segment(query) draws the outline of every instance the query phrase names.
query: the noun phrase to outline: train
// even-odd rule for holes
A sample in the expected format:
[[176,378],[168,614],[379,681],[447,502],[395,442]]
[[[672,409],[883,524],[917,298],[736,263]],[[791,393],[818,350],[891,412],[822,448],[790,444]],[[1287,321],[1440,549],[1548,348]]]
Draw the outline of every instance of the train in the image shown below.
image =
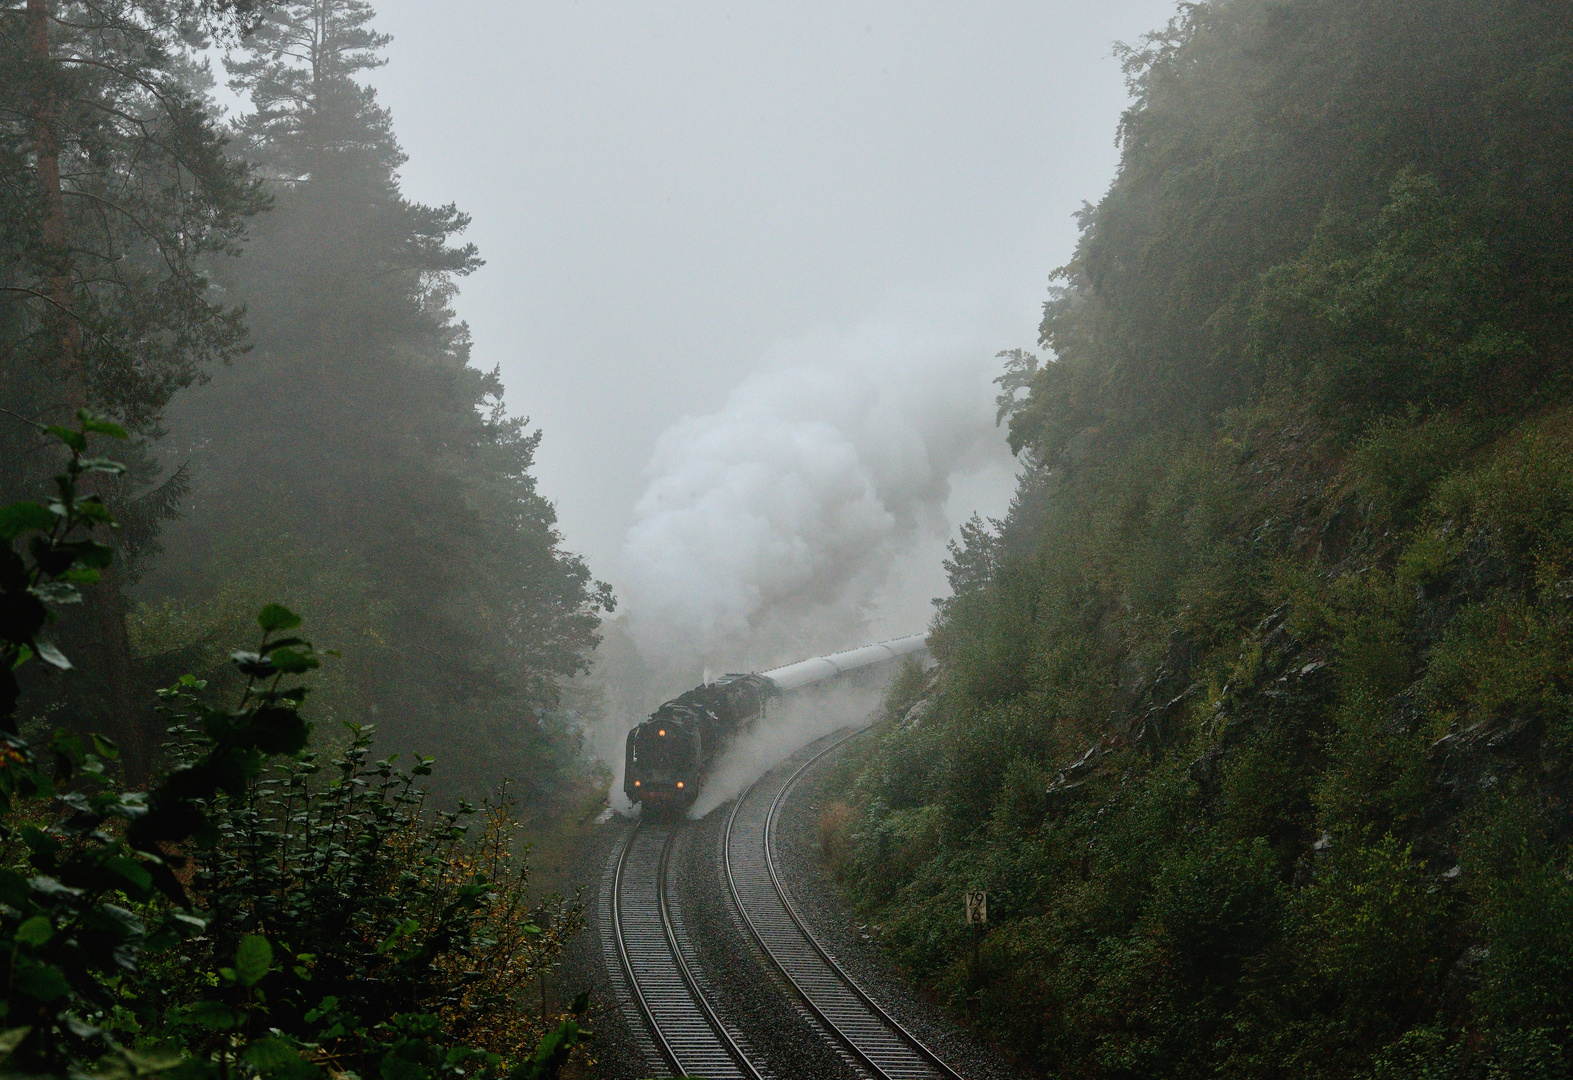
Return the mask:
[[626,736],[623,793],[646,813],[665,814],[681,812],[693,804],[708,771],[731,739],[765,717],[769,703],[782,695],[832,680],[872,673],[882,665],[926,651],[925,634],[893,639],[802,661],[762,672],[732,673],[704,683],[660,705]]

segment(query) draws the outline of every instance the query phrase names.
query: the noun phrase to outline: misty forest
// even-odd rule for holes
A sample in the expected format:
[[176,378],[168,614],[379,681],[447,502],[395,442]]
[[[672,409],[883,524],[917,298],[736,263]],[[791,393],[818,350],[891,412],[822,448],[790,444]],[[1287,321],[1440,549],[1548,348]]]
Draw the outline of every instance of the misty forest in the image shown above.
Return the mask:
[[[564,378],[623,459],[604,490],[553,461],[605,461],[538,413],[531,348],[472,334],[466,290],[490,271],[465,207],[408,195],[411,161],[379,90],[396,40],[366,0],[3,0],[0,9],[0,944],[0,1073],[81,1078],[881,1077],[896,1074],[773,948],[771,934],[800,933],[837,986],[932,1077],[1566,1080],[1573,1075],[1573,390],[1573,5],[1542,0],[1168,0],[1100,60],[1122,97],[1102,113],[1067,89],[1052,111],[1093,115],[1110,159],[1077,174],[1075,202],[1022,188],[1074,226],[1062,250],[1034,238],[1027,338],[946,336],[928,302],[892,307],[843,339],[801,334],[667,412],[589,357]],[[663,1017],[635,926],[645,902],[718,1066]],[[445,113],[524,111],[528,90],[463,102],[436,70],[403,74]],[[609,548],[572,516],[639,484]],[[638,324],[638,302],[609,289],[562,318]],[[577,89],[636,64],[613,46]],[[553,153],[519,153],[520,174],[566,168]],[[696,273],[701,256],[639,271],[654,280]],[[613,122],[586,143],[635,137]]]

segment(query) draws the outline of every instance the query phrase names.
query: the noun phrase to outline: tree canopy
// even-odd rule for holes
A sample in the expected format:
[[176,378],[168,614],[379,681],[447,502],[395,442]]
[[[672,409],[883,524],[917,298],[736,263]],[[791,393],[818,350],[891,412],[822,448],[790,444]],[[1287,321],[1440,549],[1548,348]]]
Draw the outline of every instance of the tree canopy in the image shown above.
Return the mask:
[[404,160],[388,113],[359,77],[377,65],[387,38],[371,29],[367,4],[324,0],[271,9],[231,66],[231,84],[256,106],[239,124],[236,143],[266,178],[274,208],[256,227],[245,258],[222,268],[224,289],[246,305],[254,347],[248,357],[181,402],[172,413],[170,447],[193,463],[193,510],[168,534],[175,570],[155,575],[138,625],[138,648],[164,665],[202,657],[214,624],[203,616],[226,591],[270,597],[289,568],[306,559],[321,567],[311,593],[291,598],[344,653],[343,675],[325,697],[339,716],[374,718],[387,743],[415,751],[443,746],[465,763],[458,774],[481,785],[512,773],[528,792],[544,791],[573,759],[573,744],[551,734],[559,682],[585,669],[610,594],[562,544],[551,505],[537,490],[531,467],[541,435],[505,410],[500,376],[469,366],[469,331],[448,306],[458,280],[482,265],[474,246],[457,241],[469,219],[455,207],[415,205],[400,194],[397,170]]

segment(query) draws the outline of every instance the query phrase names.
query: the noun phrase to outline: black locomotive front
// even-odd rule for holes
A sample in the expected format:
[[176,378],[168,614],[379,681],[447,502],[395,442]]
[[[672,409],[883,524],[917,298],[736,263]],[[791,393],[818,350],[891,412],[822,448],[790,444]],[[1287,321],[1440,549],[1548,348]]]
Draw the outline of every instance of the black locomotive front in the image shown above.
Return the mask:
[[697,780],[703,764],[703,733],[683,718],[658,715],[630,730],[626,746],[625,791],[631,802],[642,802],[647,810],[684,809],[692,803],[697,793]]
[[645,811],[663,812],[687,809],[696,800],[700,781],[726,741],[745,725],[762,715],[772,683],[758,675],[728,675],[662,704],[648,719],[629,732],[626,746],[624,792],[632,803],[642,803]]

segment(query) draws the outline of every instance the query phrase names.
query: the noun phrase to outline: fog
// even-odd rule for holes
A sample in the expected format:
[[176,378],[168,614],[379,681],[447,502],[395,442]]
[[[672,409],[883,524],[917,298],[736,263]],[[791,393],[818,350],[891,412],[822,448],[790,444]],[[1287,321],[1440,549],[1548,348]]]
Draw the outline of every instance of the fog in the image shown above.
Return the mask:
[[[1126,96],[1111,45],[1163,24],[1169,0],[963,4],[809,2],[788,5],[578,3],[433,5],[383,0],[376,25],[393,35],[388,65],[370,74],[410,156],[400,175],[409,198],[458,205],[475,216],[469,232],[489,264],[466,282],[455,304],[474,332],[476,366],[501,365],[510,405],[546,432],[537,460],[542,490],[555,501],[564,535],[648,627],[677,612],[685,639],[702,642],[779,595],[817,596],[842,613],[865,601],[876,633],[917,631],[939,589],[942,536],[974,509],[999,512],[1010,494],[1009,470],[966,439],[1000,439],[979,401],[997,350],[1033,344],[1048,272],[1071,252],[1076,208],[1103,193],[1118,159],[1111,135]],[[776,414],[777,434],[822,419],[859,458],[836,475],[862,478],[868,498],[848,500],[866,519],[851,531],[803,538],[805,563],[769,583],[738,564],[692,587],[726,595],[685,598],[674,567],[652,569],[648,561],[685,523],[659,508],[678,484],[711,476],[725,459],[736,469],[774,444],[718,446],[726,426],[788,386],[796,396]],[[943,424],[971,416],[972,432],[924,430],[928,462],[879,460],[880,424],[900,410],[928,411],[948,380],[957,407]],[[807,475],[799,457],[756,462],[756,477]],[[695,569],[715,570],[716,549],[679,543],[675,551]],[[741,565],[775,550],[754,536],[729,557]],[[915,553],[882,582],[877,563]],[[833,569],[812,569],[839,550],[857,554]],[[885,331],[913,310],[924,319]]]

